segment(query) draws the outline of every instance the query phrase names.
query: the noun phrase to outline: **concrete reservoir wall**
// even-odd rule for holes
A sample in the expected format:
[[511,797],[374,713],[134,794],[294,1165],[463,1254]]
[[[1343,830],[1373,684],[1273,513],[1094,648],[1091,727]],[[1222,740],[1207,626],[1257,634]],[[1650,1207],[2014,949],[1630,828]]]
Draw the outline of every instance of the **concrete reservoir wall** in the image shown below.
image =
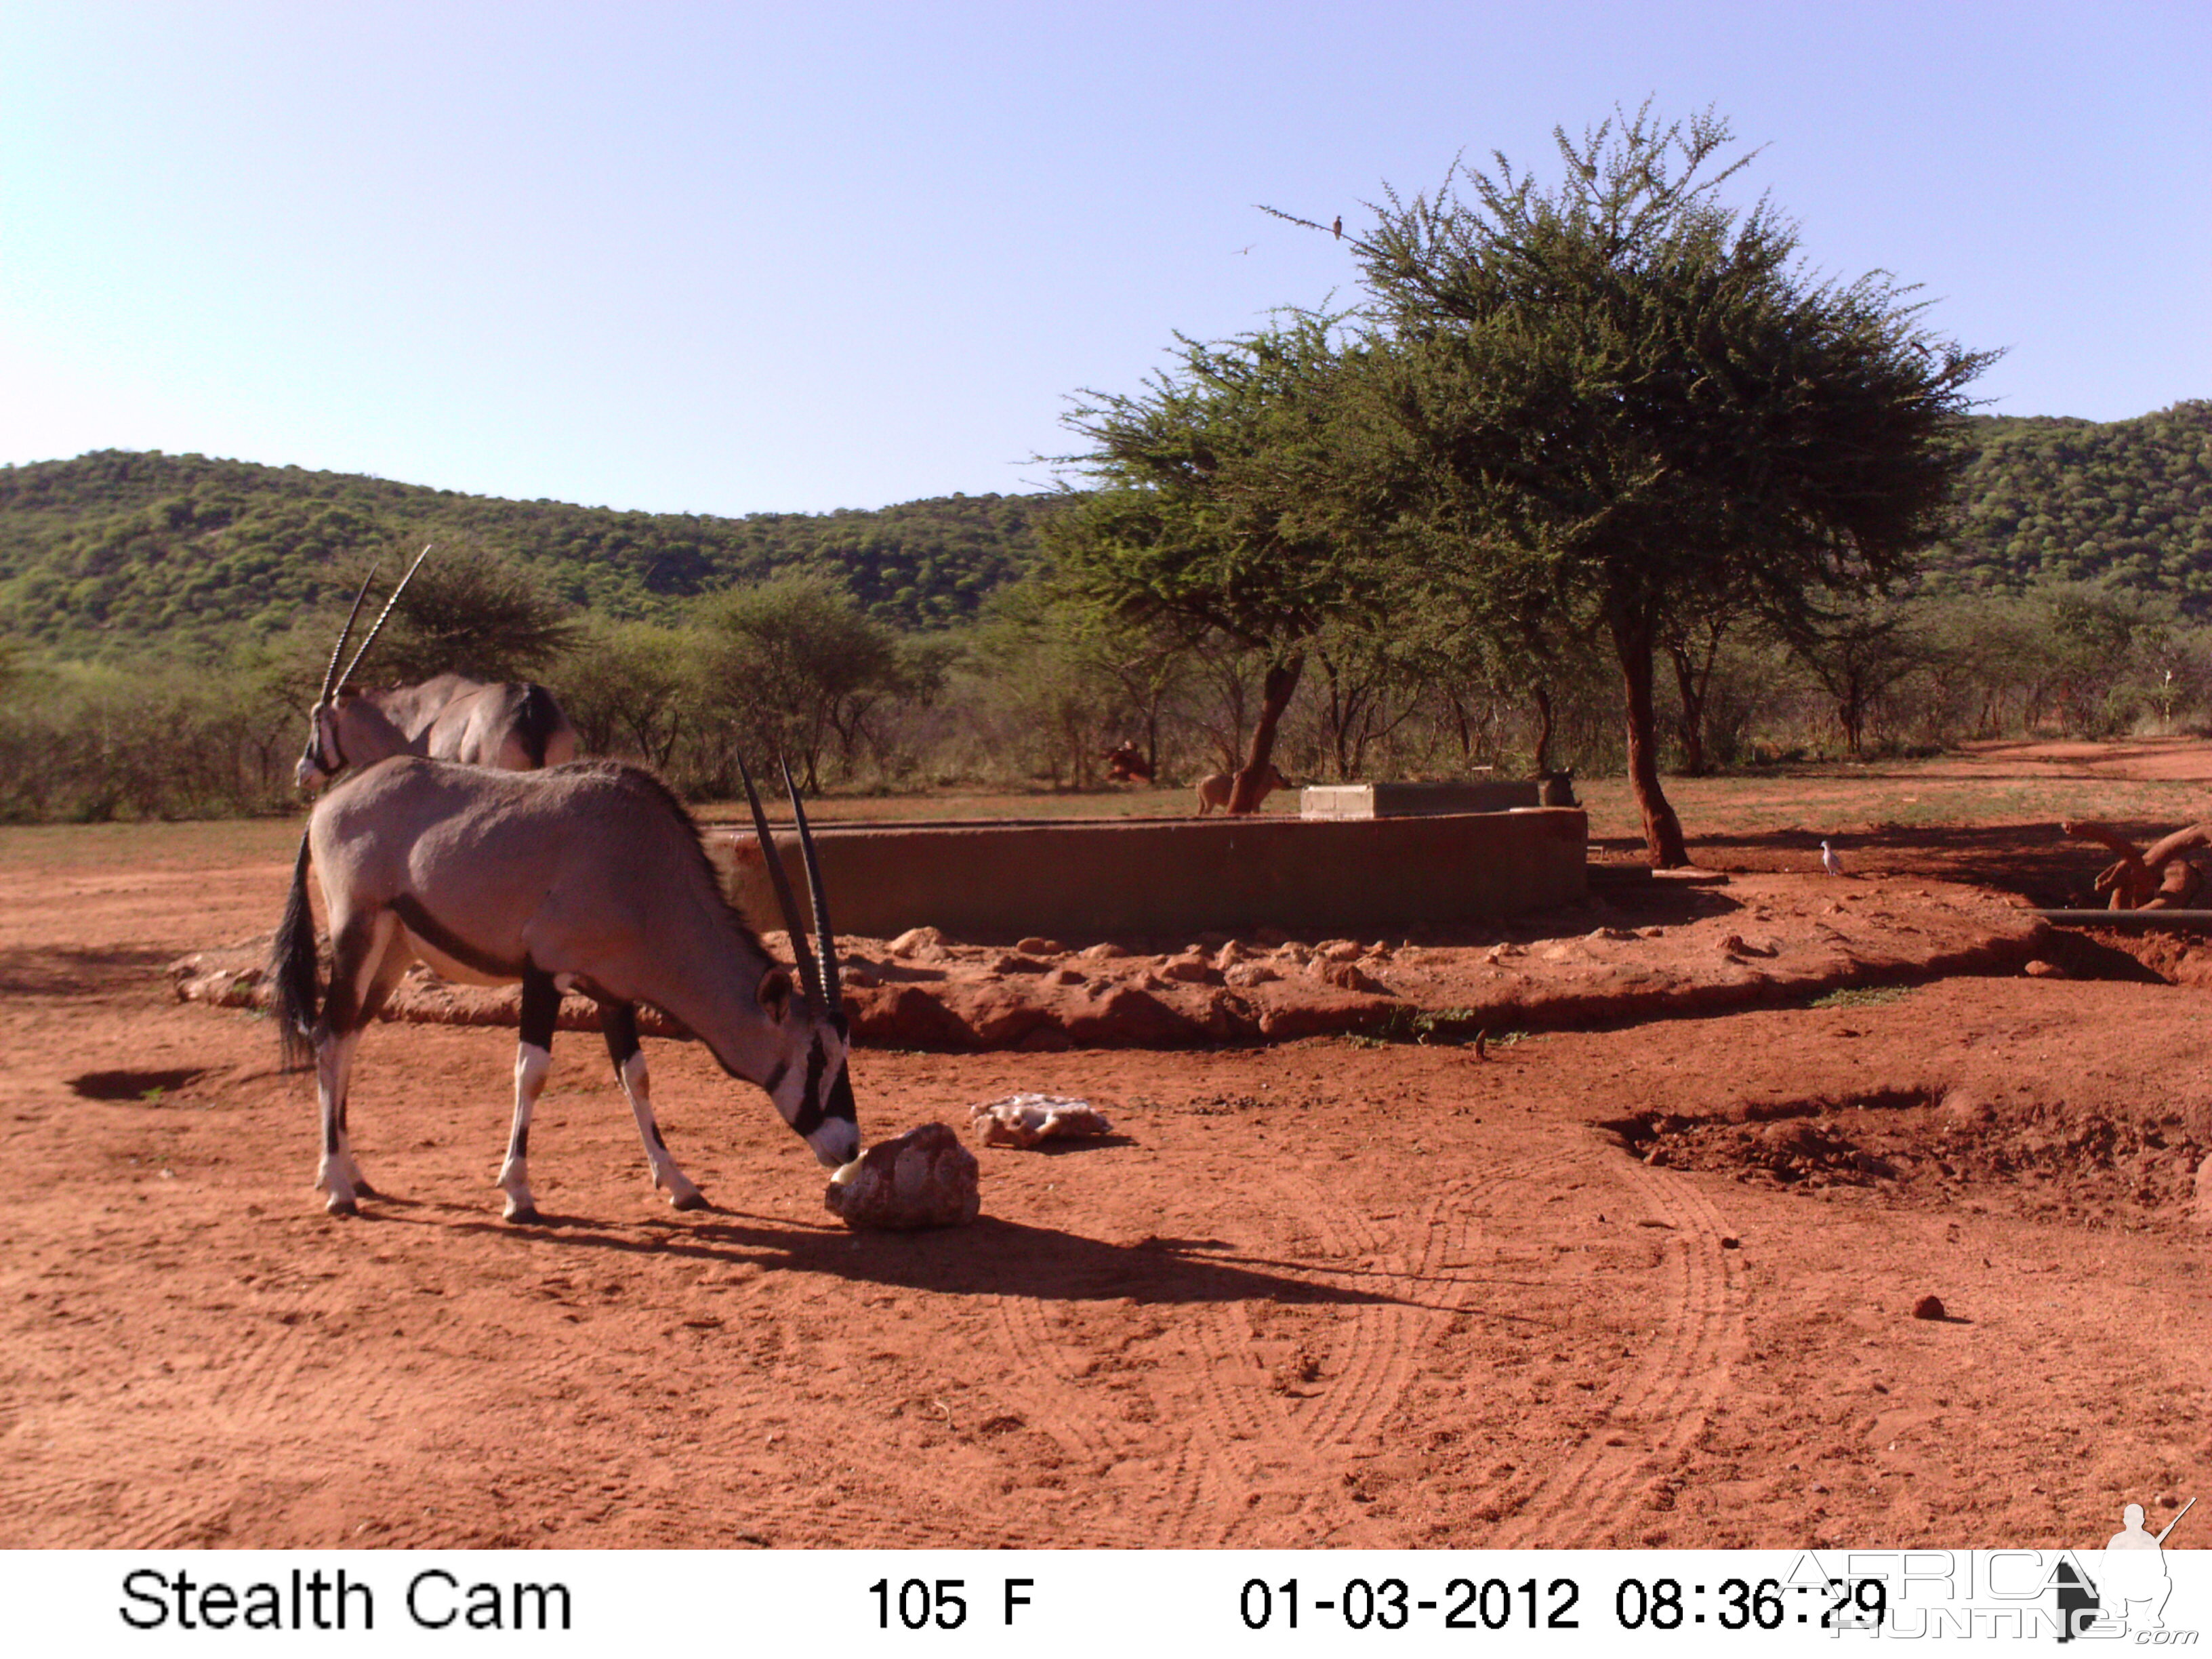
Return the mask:
[[[1579,808],[1540,808],[1498,812],[1340,821],[1265,817],[937,825],[823,825],[814,831],[834,925],[840,933],[884,938],[924,924],[973,941],[1040,935],[1071,941],[1276,927],[1297,934],[1352,933],[1518,913],[1572,902],[1585,896],[1586,817]],[[780,930],[781,915],[754,838],[746,831],[736,839],[733,896],[759,928]],[[802,908],[806,901],[796,835],[785,830],[776,842]]]

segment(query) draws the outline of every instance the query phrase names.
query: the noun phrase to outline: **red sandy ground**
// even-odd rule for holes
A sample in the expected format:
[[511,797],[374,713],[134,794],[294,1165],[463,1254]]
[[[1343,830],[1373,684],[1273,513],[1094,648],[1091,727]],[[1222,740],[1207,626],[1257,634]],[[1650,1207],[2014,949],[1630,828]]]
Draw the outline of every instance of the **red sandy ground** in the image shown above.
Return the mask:
[[[1488,1048],[1340,1036],[1212,1048],[857,1054],[864,1127],[880,1136],[1019,1089],[1091,1097],[1115,1121],[1109,1141],[1053,1153],[981,1148],[985,1216],[972,1228],[915,1236],[851,1235],[822,1209],[823,1175],[756,1091],[729,1083],[689,1043],[650,1045],[667,1140],[717,1207],[678,1216],[648,1189],[629,1117],[594,1036],[563,1036],[531,1148],[543,1227],[505,1227],[492,1187],[511,1092],[512,1039],[483,1028],[388,1024],[363,1042],[352,1115],[363,1164],[384,1193],[356,1223],[327,1219],[314,1194],[312,1085],[277,1073],[264,1020],[174,999],[166,963],[266,931],[289,870],[267,854],[160,869],[69,856],[0,874],[0,1544],[45,1546],[1220,1546],[2082,1544],[2130,1500],[2162,1516],[2212,1473],[2212,1285],[2195,1174],[2212,1137],[2212,1035],[2191,951],[2033,937],[2026,918],[1936,877],[2079,890],[2098,859],[2047,832],[1939,830],[1850,843],[1863,879],[1843,887],[1801,874],[1651,890],[1512,933],[1389,942],[1370,975],[1407,1006],[1478,1008]],[[1708,864],[1805,872],[1802,836],[1705,844]],[[1737,1007],[1667,1015],[1636,988],[1749,983]],[[1933,958],[1954,976],[1813,1002],[1822,984],[1911,977]],[[1083,969],[1091,981],[1161,973],[1158,956]],[[941,971],[981,984],[986,953],[951,951]],[[2070,976],[2021,975],[2031,950]],[[1164,1002],[1215,988],[1163,978]],[[1608,1027],[1595,992],[1627,998]]]

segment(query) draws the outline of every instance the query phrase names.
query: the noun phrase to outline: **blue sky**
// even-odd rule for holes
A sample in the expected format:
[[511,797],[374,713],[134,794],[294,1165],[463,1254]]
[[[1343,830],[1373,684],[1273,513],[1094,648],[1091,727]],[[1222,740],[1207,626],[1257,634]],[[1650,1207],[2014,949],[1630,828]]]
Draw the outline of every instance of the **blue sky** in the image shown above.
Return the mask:
[[1715,105],[1760,155],[1741,182],[1796,217],[1815,267],[1846,277],[1879,266],[1922,287],[1936,330],[2008,354],[1978,387],[1997,412],[2124,418],[2212,389],[2212,6],[1995,4],[1001,6],[137,5],[2,3],[0,17],[0,463],[146,447],[362,472],[479,493],[678,512],[807,511],[1043,485],[1068,392],[1133,388],[1178,331],[1215,337],[1261,325],[1271,307],[1351,297],[1352,262],[1338,244],[1261,216],[1259,202],[1359,227],[1386,180],[1404,192],[1431,187],[1459,151],[1552,167],[1550,134],[1650,98],[1670,117]]

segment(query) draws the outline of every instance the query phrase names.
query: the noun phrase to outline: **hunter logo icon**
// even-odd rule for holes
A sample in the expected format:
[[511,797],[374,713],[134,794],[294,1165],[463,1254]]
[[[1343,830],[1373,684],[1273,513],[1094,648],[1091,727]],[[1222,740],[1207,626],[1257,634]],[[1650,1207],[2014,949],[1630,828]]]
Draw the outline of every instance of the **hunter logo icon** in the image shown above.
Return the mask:
[[2076,1571],[2069,1557],[2055,1575],[2063,1643],[2087,1632],[2093,1624],[2108,1622],[2120,1631],[2153,1632],[2164,1631],[2163,1613],[2172,1587],[2161,1547],[2197,1499],[2192,1496],[2162,1531],[2154,1535],[2145,1528],[2143,1507],[2130,1503],[2123,1510],[2123,1528],[2107,1541],[2098,1561]]

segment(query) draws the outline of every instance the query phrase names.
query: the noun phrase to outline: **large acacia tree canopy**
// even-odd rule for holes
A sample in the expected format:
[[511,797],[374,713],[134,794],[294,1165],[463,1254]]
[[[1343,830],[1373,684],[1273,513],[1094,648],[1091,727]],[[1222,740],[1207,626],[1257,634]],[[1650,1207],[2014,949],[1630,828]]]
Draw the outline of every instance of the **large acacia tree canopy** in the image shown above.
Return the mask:
[[1717,201],[1718,187],[1750,159],[1704,174],[1729,131],[1714,116],[1660,130],[1642,112],[1576,140],[1557,133],[1564,182],[1548,194],[1499,157],[1494,173],[1458,168],[1435,198],[1388,198],[1361,248],[1380,412],[1404,432],[1416,471],[1409,507],[1438,521],[1434,540],[1479,569],[1534,554],[1552,568],[1560,596],[1594,602],[1607,622],[1633,611],[1750,598],[1786,613],[1802,611],[1819,589],[1888,577],[1942,532],[1954,473],[1963,386],[1992,359],[1923,331],[1918,305],[1881,272],[1847,284],[1814,280],[1799,269],[1797,228],[1764,202],[1741,214]]
[[[1629,765],[1655,860],[1678,865],[1687,854],[1657,775],[1652,660],[1662,640],[1757,608],[1786,628],[1811,625],[1826,592],[1860,591],[1897,575],[1946,529],[1968,382],[1991,359],[1923,331],[1920,307],[1881,272],[1843,283],[1802,271],[1796,228],[1762,200],[1746,212],[1723,204],[1719,188],[1750,160],[1711,167],[1730,134],[1712,113],[1662,128],[1645,109],[1558,142],[1563,181],[1548,191],[1499,157],[1492,172],[1455,167],[1435,197],[1387,198],[1370,235],[1356,240],[1367,297],[1346,319],[1312,314],[1220,346],[1181,342],[1180,365],[1135,397],[1091,398],[1068,422],[1093,445],[1077,462],[1091,483],[1050,535],[1063,576],[1079,597],[1126,617],[1172,617],[1233,635],[1268,653],[1271,709],[1294,692],[1302,655],[1325,627],[1390,625],[1389,610],[1446,620],[1534,655],[1565,633],[1609,634],[1623,674]],[[1266,762],[1264,736],[1246,762],[1249,775]]]
[[1655,863],[1686,863],[1686,842],[1658,778],[1652,662],[1662,637],[1757,608],[1786,629],[1813,626],[1826,592],[1861,590],[1897,575],[1943,532],[1962,449],[1963,386],[1991,360],[1922,330],[1919,307],[1881,272],[1847,283],[1815,279],[1799,269],[1797,229],[1763,201],[1747,212],[1723,205],[1717,191],[1749,158],[1707,172],[1730,134],[1713,114],[1661,128],[1646,109],[1573,139],[1557,132],[1563,182],[1548,192],[1500,157],[1492,173],[1455,167],[1435,198],[1389,198],[1358,249],[1368,290],[1362,378],[1375,419],[1396,437],[1364,453],[1395,456],[1400,538],[1420,549],[1427,581],[1491,597],[1468,615],[1543,609],[1567,629],[1601,628],[1610,635],[1622,673],[1629,770]]

